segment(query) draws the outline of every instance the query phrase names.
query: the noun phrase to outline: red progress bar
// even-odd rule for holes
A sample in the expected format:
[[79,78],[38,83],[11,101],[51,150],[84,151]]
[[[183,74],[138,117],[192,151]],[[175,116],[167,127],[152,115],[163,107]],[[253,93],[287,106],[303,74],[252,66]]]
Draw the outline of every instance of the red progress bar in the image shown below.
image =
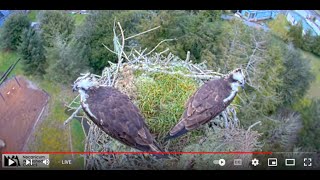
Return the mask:
[[112,154],[116,154],[120,155],[127,154],[135,155],[142,154],[168,154],[172,155],[183,154],[235,154],[239,155],[244,154],[253,154],[266,155],[270,155],[273,153],[271,152],[4,152],[1,154],[108,154],[106,155]]

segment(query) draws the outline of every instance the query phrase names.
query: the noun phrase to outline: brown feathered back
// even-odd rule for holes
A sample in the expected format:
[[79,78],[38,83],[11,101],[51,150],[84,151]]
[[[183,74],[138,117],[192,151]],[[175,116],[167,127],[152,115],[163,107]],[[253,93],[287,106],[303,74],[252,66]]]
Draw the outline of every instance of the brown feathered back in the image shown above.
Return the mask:
[[151,134],[145,122],[143,117],[140,113],[139,109],[131,102],[128,96],[122,93],[116,89],[112,87],[95,87],[90,89],[86,92],[89,97],[86,101],[91,112],[96,118],[90,116],[90,113],[86,113],[96,125],[109,135],[115,139],[129,146],[137,149],[143,151],[154,151],[158,152],[162,151],[157,144]]
[[170,130],[169,135],[171,137],[175,137],[180,136],[185,133],[192,130],[197,128],[201,125],[205,124],[218,115],[230,104],[233,99],[225,103],[222,101],[229,96],[232,90],[230,84],[233,81],[231,75],[227,76],[228,77],[208,81],[204,84],[190,97],[185,106],[185,110],[179,122]]

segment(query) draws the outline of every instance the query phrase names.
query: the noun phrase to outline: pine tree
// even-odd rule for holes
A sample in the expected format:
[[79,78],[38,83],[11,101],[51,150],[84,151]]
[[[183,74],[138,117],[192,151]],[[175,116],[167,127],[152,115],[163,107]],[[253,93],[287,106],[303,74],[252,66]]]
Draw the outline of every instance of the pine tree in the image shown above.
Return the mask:
[[284,100],[284,104],[288,105],[292,105],[298,100],[305,95],[308,89],[313,78],[313,76],[311,72],[310,64],[307,60],[303,58],[300,52],[291,46],[290,46],[284,50],[284,54],[283,63],[285,67],[285,71],[279,76],[283,78],[283,87],[281,88],[283,100]]
[[22,41],[21,39],[21,35],[24,29],[28,28],[30,26],[30,22],[25,14],[17,13],[18,14],[13,14],[5,21],[1,34],[1,40],[0,40],[2,48],[8,50],[17,50],[19,45]]
[[60,11],[43,11],[39,13],[39,15],[41,34],[45,42],[45,46],[50,47],[52,47],[56,36],[59,36],[66,40],[69,38],[70,34],[72,34],[75,28],[75,21],[72,17],[65,13]]
[[[81,28],[76,33],[80,41],[83,45],[87,45],[88,51],[88,59],[90,67],[96,72],[99,73],[102,71],[105,66],[108,66],[108,61],[114,62],[118,61],[116,55],[108,51],[103,45],[103,44],[112,49],[114,48],[113,42],[114,32],[113,33],[114,20],[121,23],[122,28],[126,30],[123,34],[128,37],[143,31],[138,32],[137,28],[141,21],[143,19],[152,13],[148,11],[119,11],[109,10],[107,11],[92,11],[90,15],[86,19]],[[134,38],[126,41],[126,46],[135,46],[137,38]],[[116,27],[117,30],[116,34],[120,36],[120,31]],[[156,39],[151,40],[156,42]]]
[[314,40],[314,42],[312,48],[312,52],[317,55],[320,56],[320,36],[317,36]]
[[281,14],[279,14],[276,18],[268,23],[269,29],[270,27],[271,32],[280,37],[282,40],[287,41],[288,39],[288,28],[289,24],[287,20],[285,15]]
[[320,127],[320,123],[319,119],[320,115],[320,100],[315,100],[311,101],[310,105],[305,106],[301,112],[302,113],[303,123],[304,128],[303,129],[300,134],[299,145],[300,146],[304,148],[304,150],[311,151],[309,152],[314,151],[316,152],[320,150],[320,139],[319,137],[320,133],[319,129]]
[[303,42],[302,49],[308,52],[312,52],[312,48],[314,45],[315,41],[315,37],[313,36],[312,35],[310,29],[303,37]]
[[290,26],[289,33],[288,31],[289,39],[291,40],[295,47],[302,48],[303,42],[302,29],[303,31],[302,24],[300,21],[298,24],[294,26]]
[[19,52],[21,53],[22,59],[22,64],[23,64],[22,68],[27,75],[41,75],[45,74],[46,64],[45,50],[44,46],[43,41],[40,35],[35,29],[31,28],[24,30],[23,34],[22,35],[22,43],[20,47],[19,48]]
[[61,37],[57,37],[54,44],[54,47],[48,49],[47,58],[50,64],[46,71],[47,71],[47,78],[53,81],[63,83],[65,84],[70,83],[76,79],[81,73],[85,73],[89,70],[88,65],[88,60],[87,47],[78,42],[76,39],[72,38],[69,42],[63,41]]

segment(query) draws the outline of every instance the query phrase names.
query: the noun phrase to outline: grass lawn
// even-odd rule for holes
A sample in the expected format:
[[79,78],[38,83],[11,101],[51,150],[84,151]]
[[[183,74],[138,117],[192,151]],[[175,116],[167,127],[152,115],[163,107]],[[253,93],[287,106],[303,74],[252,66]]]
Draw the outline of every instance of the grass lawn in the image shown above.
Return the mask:
[[[35,132],[35,142],[34,142],[28,146],[34,151],[42,151],[46,152],[53,151],[71,151],[69,130],[68,126],[64,127],[63,124],[64,120],[69,117],[64,112],[65,107],[63,102],[67,102],[67,101],[71,100],[71,95],[68,94],[67,89],[65,89],[61,86],[35,77],[27,77],[35,83],[41,88],[45,90],[50,96],[48,116],[44,120],[37,128]],[[69,159],[73,158],[69,155],[55,155],[50,159],[52,159],[51,163],[52,167],[63,167],[61,163],[61,159]]]
[[[41,79],[36,77],[28,76],[27,78],[35,83],[39,87],[44,90],[50,95],[49,106],[49,110],[45,119],[41,122],[37,128],[34,133],[35,137],[34,142],[30,143],[29,146],[31,151],[42,151],[46,152],[51,151],[71,151],[70,143],[70,139],[72,139],[72,143],[74,148],[73,151],[83,151],[84,140],[84,136],[83,132],[79,130],[79,125],[77,125],[75,121],[70,124],[71,128],[71,134],[70,136],[69,126],[63,127],[63,123],[69,116],[64,112],[66,103],[70,102],[75,95],[70,89],[55,83],[50,82],[45,79]],[[18,53],[8,52],[4,52],[0,51],[0,72],[6,71],[10,65],[16,61],[19,57]],[[61,164],[61,159],[72,159],[71,155],[50,155],[51,163],[51,167],[61,167],[65,168],[66,166]],[[77,154],[74,158],[75,163],[67,166],[67,168],[83,167],[83,158],[78,155]],[[22,65],[20,60],[15,69],[11,73],[9,77],[15,75],[23,75],[23,72],[21,68]]]
[[[69,14],[69,15],[74,17],[75,21],[75,25],[77,26],[82,24],[84,21],[87,15],[88,14]],[[40,10],[31,10],[28,14],[28,19],[29,17],[30,21],[35,22],[37,21],[37,15],[39,11]]]
[[81,25],[84,21],[87,15],[88,14],[70,14],[70,16],[73,16],[75,20],[75,25],[77,26]]
[[38,10],[31,10],[28,14],[28,18],[29,18],[31,22],[36,22],[37,20],[37,18]]
[[[73,151],[78,152],[84,152],[84,146],[85,136],[83,131],[82,126],[80,122],[76,120],[74,120],[70,123],[71,127],[72,143]],[[78,155],[77,154],[77,158],[75,158],[75,162],[74,163],[75,167],[83,167],[84,158]]]
[[[17,53],[7,52],[1,52],[0,55],[0,72],[1,74],[5,72],[10,66],[18,60],[19,56]],[[22,74],[21,65],[20,61],[13,70],[9,76],[9,79],[12,75],[17,74]]]
[[302,51],[303,57],[309,59],[310,61],[312,73],[315,75],[315,79],[311,84],[311,86],[308,92],[307,97],[312,98],[316,98],[320,99],[320,57],[316,56],[313,54],[308,52]]

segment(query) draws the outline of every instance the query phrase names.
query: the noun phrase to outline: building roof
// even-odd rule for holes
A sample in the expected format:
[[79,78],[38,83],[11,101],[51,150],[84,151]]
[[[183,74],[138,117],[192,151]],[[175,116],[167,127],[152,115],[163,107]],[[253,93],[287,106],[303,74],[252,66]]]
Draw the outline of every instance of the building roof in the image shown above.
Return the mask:
[[309,13],[305,10],[295,10],[293,11],[299,14],[299,15],[305,18],[308,17]]
[[306,22],[307,20],[307,22],[312,28],[319,37],[320,35],[320,30],[316,24],[311,21],[307,19]]
[[6,17],[10,14],[10,10],[0,10],[0,28],[4,22],[5,18]]
[[288,14],[292,15],[292,17],[296,20],[294,21],[301,22],[302,22],[302,27],[304,31],[312,30],[311,31],[313,36],[314,35],[320,35],[320,31],[318,27],[313,24],[310,20],[306,19],[301,15],[300,14],[302,13],[297,13],[297,11],[288,12],[290,13]]
[[245,10],[251,13],[258,12],[263,12],[270,11],[277,12],[277,10]]
[[8,16],[10,14],[10,10],[0,10],[0,13],[4,16]]
[[[307,10],[295,10],[295,12],[299,14],[301,16],[305,18],[306,22],[314,31],[317,35],[320,35],[320,30],[318,26],[317,27],[316,22],[313,22],[306,18],[311,15],[313,16],[315,15],[313,11]],[[316,18],[319,16],[315,16]]]

